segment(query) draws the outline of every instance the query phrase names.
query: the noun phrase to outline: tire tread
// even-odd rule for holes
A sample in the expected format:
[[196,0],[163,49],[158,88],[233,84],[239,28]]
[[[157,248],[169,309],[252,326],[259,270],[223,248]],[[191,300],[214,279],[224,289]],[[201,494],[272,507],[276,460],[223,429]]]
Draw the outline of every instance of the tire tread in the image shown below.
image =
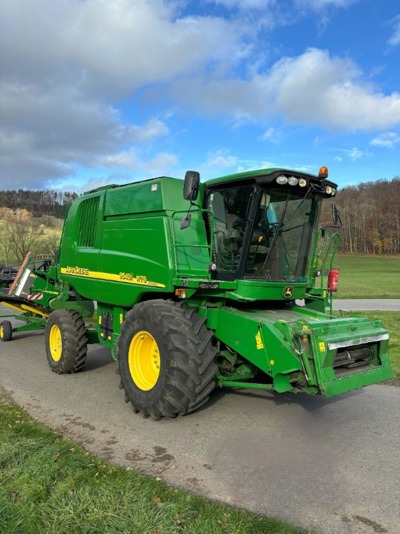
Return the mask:
[[[122,386],[133,407],[134,412],[141,412],[144,417],[149,416],[156,420],[162,417],[173,418],[194,411],[206,402],[215,386],[214,378],[218,368],[215,362],[216,350],[213,344],[213,332],[207,328],[205,318],[198,315],[195,308],[190,308],[185,304],[167,300],[154,300],[137,304],[126,315],[119,340],[118,356],[119,362],[119,370]],[[135,332],[144,320],[152,330],[159,332],[165,344],[164,364],[166,367],[165,384],[150,405],[143,401],[143,392],[136,393],[137,388],[127,370],[127,354],[130,342]]]
[[[82,318],[78,312],[73,310],[56,310],[49,317],[46,328],[46,346],[47,358],[52,371],[58,374],[66,374],[75,373],[81,370],[86,363],[88,339],[85,324]],[[50,330],[53,325],[57,325],[61,329],[63,340],[63,348],[61,357],[59,361],[55,362],[51,355],[49,345],[49,336]]]

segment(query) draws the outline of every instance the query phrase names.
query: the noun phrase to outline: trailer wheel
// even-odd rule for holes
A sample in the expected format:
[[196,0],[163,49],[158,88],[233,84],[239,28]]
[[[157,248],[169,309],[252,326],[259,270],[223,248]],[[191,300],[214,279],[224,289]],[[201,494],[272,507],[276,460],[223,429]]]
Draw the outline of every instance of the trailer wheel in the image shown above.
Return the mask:
[[191,412],[207,401],[210,393],[215,387],[214,377],[217,371],[215,361],[216,349],[212,344],[213,333],[205,327],[205,318],[199,317],[195,309],[191,309],[175,302],[163,300],[154,300],[137,304],[126,316],[119,339],[118,356],[121,385],[125,392],[126,401],[131,402],[135,413],[141,412],[144,417],[151,416],[155,421],[163,417],[171,418]]
[[51,369],[58,374],[74,373],[82,369],[85,363],[87,355],[87,336],[85,324],[78,312],[71,310],[55,310],[49,317],[47,322],[45,335],[47,359]]
[[0,323],[0,339],[5,342],[10,341],[12,338],[12,325],[10,321],[7,320]]

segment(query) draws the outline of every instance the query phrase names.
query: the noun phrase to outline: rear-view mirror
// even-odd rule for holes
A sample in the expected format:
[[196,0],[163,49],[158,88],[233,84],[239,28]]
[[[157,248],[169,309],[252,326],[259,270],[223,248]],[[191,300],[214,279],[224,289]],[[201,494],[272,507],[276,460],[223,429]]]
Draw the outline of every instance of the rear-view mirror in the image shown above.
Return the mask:
[[187,171],[185,175],[184,183],[183,194],[184,199],[193,202],[197,199],[198,193],[199,192],[200,176],[199,172],[195,171]]

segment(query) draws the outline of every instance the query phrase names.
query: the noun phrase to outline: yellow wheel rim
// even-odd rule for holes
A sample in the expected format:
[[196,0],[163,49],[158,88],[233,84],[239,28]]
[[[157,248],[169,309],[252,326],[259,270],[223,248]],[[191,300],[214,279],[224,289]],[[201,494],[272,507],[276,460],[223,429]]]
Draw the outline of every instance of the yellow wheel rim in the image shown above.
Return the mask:
[[3,339],[3,325],[0,325],[0,339]]
[[62,353],[62,337],[60,328],[56,325],[53,325],[50,330],[49,341],[49,347],[52,359],[57,362],[60,360]]
[[128,363],[131,376],[137,387],[144,391],[150,391],[156,384],[160,374],[160,357],[158,345],[153,336],[148,331],[139,331],[134,336],[130,344],[128,354]]

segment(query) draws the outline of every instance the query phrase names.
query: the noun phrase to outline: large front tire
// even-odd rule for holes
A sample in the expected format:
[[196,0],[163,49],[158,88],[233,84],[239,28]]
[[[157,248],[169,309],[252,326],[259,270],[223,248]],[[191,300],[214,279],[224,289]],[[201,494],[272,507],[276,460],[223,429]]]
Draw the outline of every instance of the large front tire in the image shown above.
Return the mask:
[[71,310],[57,310],[52,312],[47,321],[45,337],[47,358],[50,368],[55,372],[59,374],[74,373],[82,369],[86,361],[87,353],[87,336],[85,324],[78,312]]
[[125,391],[126,400],[131,402],[136,413],[141,412],[144,417],[151,416],[155,421],[163,417],[171,418],[191,412],[207,401],[210,393],[215,387],[214,377],[217,371],[215,360],[216,350],[212,343],[213,333],[206,328],[204,318],[199,317],[195,310],[171,301],[155,300],[137,304],[126,316],[119,340],[118,358],[121,384]]

